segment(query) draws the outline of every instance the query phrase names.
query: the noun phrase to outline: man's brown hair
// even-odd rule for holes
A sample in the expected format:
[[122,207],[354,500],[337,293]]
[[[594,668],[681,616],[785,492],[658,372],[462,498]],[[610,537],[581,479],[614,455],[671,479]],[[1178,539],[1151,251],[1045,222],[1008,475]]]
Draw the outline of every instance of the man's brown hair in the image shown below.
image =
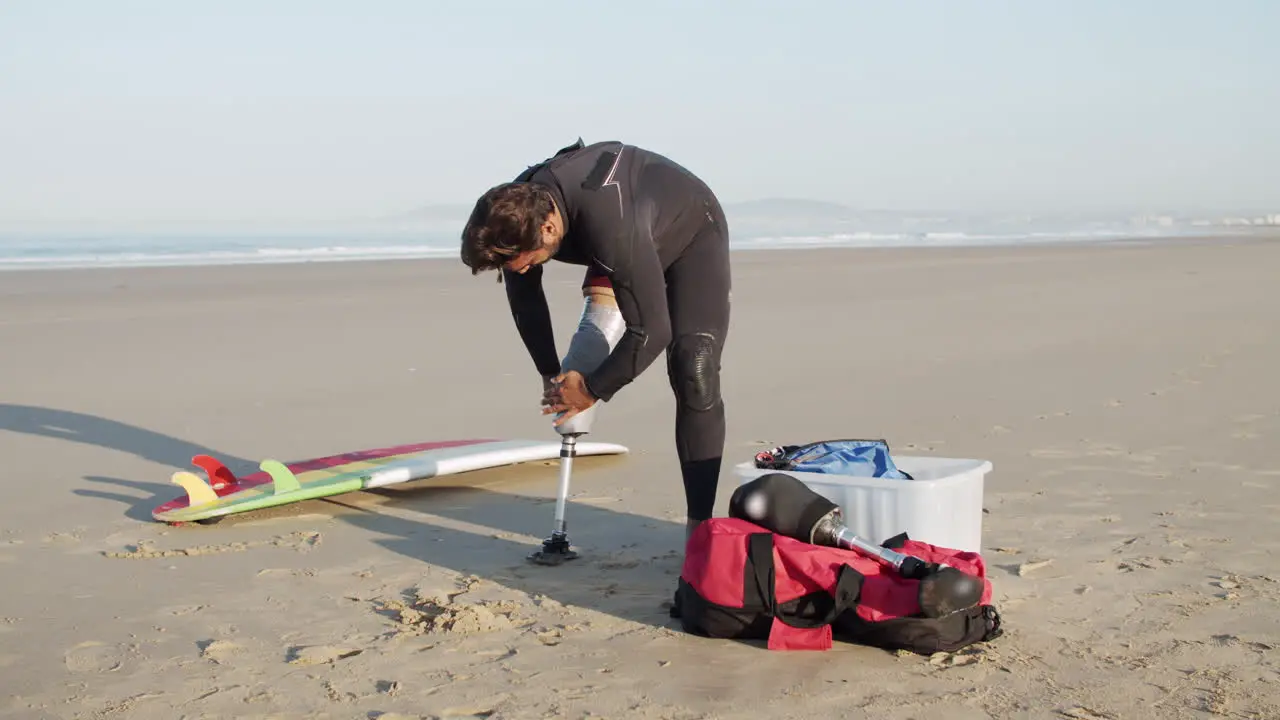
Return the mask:
[[555,204],[548,192],[534,183],[522,182],[511,182],[498,185],[485,192],[477,201],[461,235],[461,260],[472,270],[472,274],[499,268],[513,256],[539,248],[542,243],[541,226],[555,210]]

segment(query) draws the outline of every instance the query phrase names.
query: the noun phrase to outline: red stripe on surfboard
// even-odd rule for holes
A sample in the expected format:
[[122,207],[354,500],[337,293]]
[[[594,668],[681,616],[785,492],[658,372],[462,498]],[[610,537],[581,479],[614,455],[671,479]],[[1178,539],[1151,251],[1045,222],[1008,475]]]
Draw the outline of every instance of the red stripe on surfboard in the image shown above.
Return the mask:
[[[395,455],[494,442],[498,439],[471,439],[467,440],[437,441],[407,444],[356,451],[288,463],[285,464],[293,473],[298,473]],[[233,483],[214,489],[216,496],[221,497],[246,489],[272,482],[270,476],[261,470],[239,478]],[[153,509],[153,514],[158,514],[189,506],[188,496],[183,495]]]

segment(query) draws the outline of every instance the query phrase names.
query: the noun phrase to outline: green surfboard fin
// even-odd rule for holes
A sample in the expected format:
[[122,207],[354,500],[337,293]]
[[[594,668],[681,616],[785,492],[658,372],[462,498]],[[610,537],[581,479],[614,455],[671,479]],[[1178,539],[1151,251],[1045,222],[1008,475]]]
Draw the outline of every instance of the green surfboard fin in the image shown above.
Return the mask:
[[273,459],[265,459],[258,466],[271,477],[273,482],[273,495],[279,495],[300,490],[301,486],[295,475],[285,464]]

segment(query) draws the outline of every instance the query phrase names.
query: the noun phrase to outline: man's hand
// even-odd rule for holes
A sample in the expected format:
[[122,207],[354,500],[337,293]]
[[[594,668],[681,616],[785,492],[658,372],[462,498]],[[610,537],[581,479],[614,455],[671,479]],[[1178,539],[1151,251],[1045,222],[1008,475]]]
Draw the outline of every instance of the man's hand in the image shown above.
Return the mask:
[[597,400],[587,389],[582,374],[576,371],[570,371],[551,378],[552,387],[544,393],[542,415],[564,412],[562,416],[553,422],[553,426],[558,426],[593,406]]

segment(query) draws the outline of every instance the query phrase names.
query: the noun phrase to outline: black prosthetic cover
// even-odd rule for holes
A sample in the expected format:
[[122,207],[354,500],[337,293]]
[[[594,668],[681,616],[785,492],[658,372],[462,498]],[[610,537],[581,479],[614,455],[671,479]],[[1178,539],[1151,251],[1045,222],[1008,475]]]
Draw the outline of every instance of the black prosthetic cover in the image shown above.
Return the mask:
[[729,516],[757,524],[778,534],[816,544],[835,544],[826,538],[815,538],[815,534],[838,507],[835,503],[814,492],[793,476],[780,473],[767,473],[739,486],[729,498]]

